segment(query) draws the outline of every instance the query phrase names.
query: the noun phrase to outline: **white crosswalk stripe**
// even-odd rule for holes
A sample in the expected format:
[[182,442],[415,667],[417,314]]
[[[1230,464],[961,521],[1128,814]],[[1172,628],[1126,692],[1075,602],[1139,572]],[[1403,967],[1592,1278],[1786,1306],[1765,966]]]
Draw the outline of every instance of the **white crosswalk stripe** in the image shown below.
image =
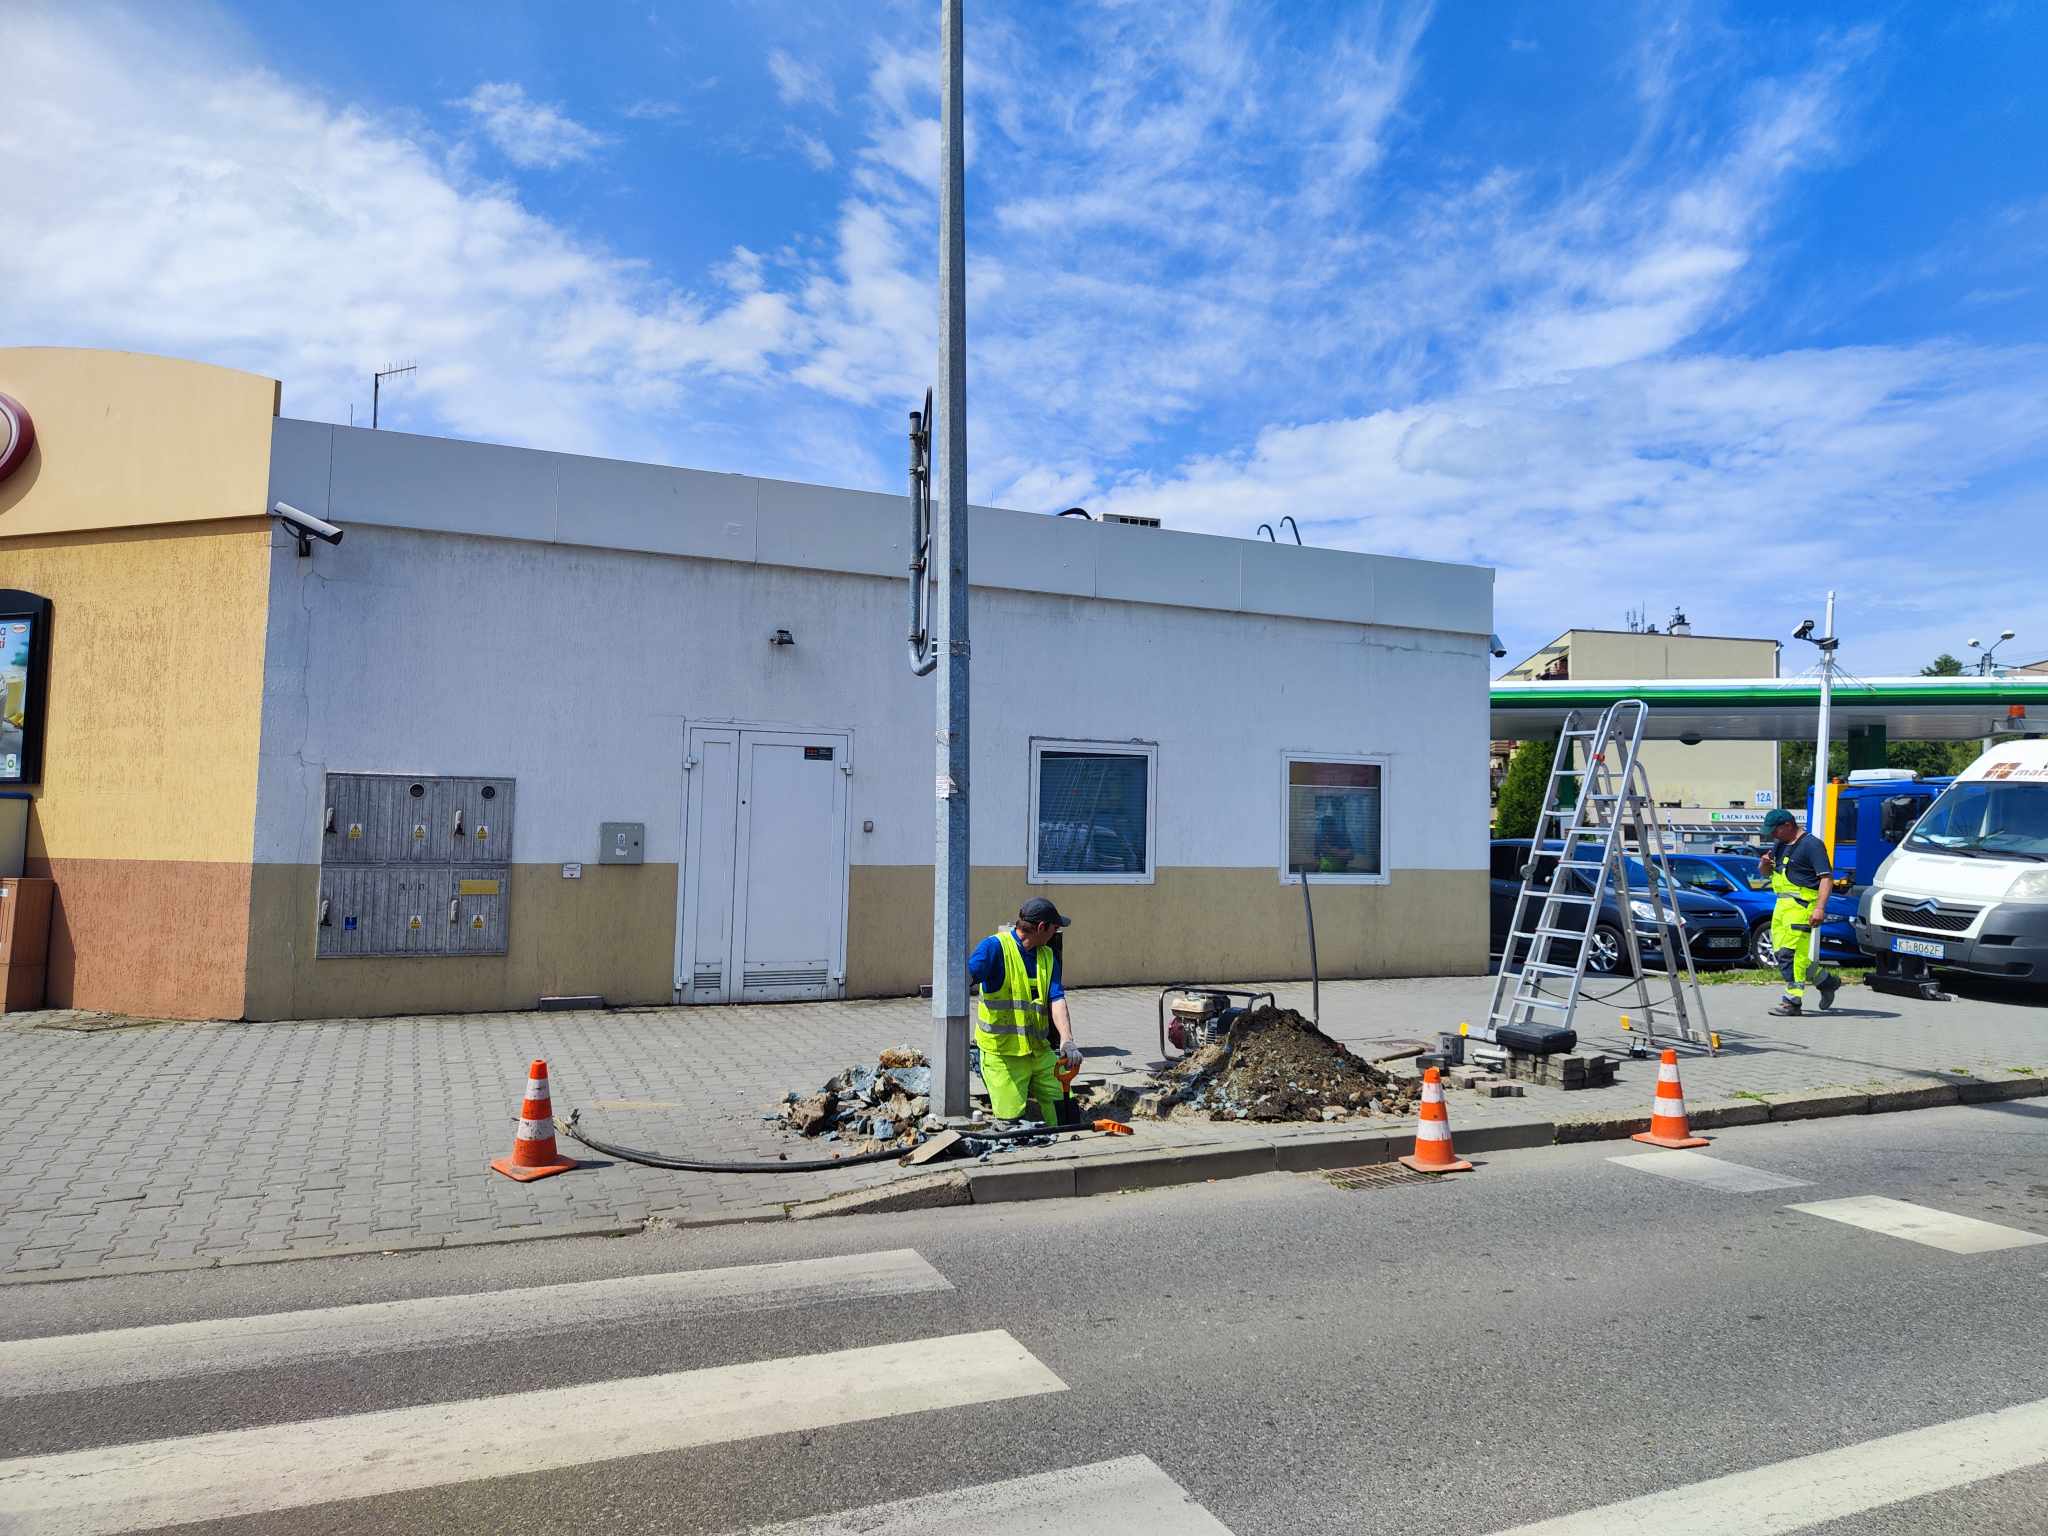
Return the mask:
[[1664,1150],[1609,1158],[1611,1163],[1724,1193],[1747,1193],[1806,1186],[1808,1181],[1783,1176],[1687,1150]]
[[1642,1536],[1646,1533],[1683,1533],[1687,1536],[1749,1536],[1800,1531],[1862,1513],[2048,1463],[2048,1401],[2037,1401],[1790,1460],[1506,1530],[1497,1536]]
[[990,1331],[615,1381],[0,1461],[0,1507],[14,1536],[92,1536],[253,1514],[567,1467],[938,1409],[1064,1391],[1066,1384],[1005,1331]]
[[1147,1458],[1136,1456],[1060,1470],[750,1530],[746,1536],[906,1536],[1230,1536],[1229,1530]]
[[1922,1244],[1955,1254],[1975,1254],[2048,1243],[2047,1236],[1884,1197],[1860,1196],[1841,1199],[1792,1205],[1788,1209]]
[[682,1272],[60,1336],[0,1344],[0,1397],[98,1389],[130,1382],[172,1379],[322,1360],[649,1322],[685,1323],[721,1315],[951,1290],[945,1278],[913,1250],[900,1249],[866,1254]]

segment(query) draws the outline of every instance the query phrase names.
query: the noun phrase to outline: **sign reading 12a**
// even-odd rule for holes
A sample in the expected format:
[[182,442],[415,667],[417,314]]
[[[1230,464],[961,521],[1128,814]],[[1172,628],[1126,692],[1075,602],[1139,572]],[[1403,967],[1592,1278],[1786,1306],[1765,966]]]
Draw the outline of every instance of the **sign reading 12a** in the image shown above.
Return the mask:
[[35,443],[34,423],[26,410],[17,400],[0,392],[0,482],[4,482],[27,458]]

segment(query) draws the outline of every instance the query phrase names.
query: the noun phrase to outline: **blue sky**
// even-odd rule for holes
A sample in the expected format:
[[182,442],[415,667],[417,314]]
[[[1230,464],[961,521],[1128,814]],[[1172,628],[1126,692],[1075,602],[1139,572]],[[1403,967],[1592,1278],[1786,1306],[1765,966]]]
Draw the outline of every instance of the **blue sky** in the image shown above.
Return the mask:
[[[1684,606],[1701,632],[1782,634],[1840,587],[1847,665],[1874,676],[2011,626],[2015,659],[2048,656],[2048,91],[2048,7],[2030,4],[1356,4],[969,0],[971,481],[976,499],[1051,511],[1078,501],[1237,537],[1292,511],[1311,542],[1496,566],[1500,631],[1519,655],[1561,631]],[[545,4],[37,5],[0,9],[11,94],[0,135],[16,232],[0,244],[0,336],[193,355],[282,377],[287,414],[335,420],[367,414],[372,368],[417,358],[421,370],[386,393],[388,426],[882,489],[899,487],[903,419],[933,371],[936,6],[801,0]]]

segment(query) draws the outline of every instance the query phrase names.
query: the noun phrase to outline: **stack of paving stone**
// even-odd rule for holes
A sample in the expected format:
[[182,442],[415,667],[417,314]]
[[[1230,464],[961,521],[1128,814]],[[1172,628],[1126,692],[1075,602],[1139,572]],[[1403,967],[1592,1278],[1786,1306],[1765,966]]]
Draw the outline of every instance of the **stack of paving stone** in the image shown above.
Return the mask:
[[1525,1086],[1483,1066],[1468,1065],[1450,1068],[1443,1076],[1445,1086],[1474,1092],[1477,1096],[1490,1098],[1521,1097],[1525,1092]]
[[1616,1079],[1617,1059],[1601,1053],[1534,1055],[1511,1050],[1507,1052],[1506,1075],[1511,1079],[1567,1090],[1586,1089],[1612,1085]]

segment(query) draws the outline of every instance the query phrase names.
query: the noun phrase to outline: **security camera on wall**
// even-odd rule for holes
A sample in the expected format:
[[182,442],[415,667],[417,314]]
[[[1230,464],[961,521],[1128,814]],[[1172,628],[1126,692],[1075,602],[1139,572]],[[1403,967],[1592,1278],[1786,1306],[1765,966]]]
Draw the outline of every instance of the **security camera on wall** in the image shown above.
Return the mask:
[[332,545],[339,545],[344,535],[343,530],[313,515],[280,500],[274,503],[269,514],[276,517],[298,538],[300,556],[310,556],[310,538],[317,537]]

